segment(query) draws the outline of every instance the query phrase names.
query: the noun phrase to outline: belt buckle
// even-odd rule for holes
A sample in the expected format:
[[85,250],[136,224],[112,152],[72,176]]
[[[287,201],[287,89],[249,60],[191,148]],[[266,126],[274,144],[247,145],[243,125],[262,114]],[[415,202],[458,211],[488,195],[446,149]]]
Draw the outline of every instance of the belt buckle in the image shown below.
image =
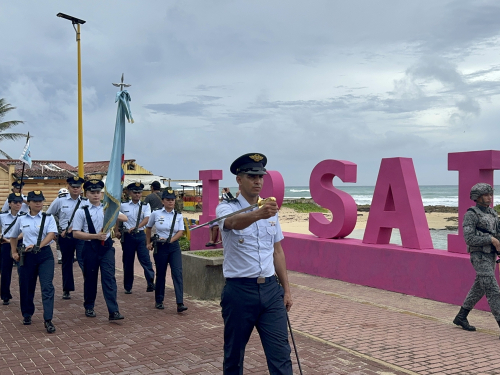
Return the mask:
[[262,284],[266,282],[266,278],[264,277],[258,277],[257,279],[257,283],[260,284]]

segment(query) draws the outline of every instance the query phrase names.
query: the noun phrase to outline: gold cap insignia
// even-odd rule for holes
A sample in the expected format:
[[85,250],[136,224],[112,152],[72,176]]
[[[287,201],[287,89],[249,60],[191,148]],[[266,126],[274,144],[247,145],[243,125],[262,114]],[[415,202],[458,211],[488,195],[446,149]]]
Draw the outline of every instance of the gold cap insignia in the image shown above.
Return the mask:
[[258,154],[253,154],[255,155],[251,155],[248,157],[256,162],[259,162],[265,158],[262,155]]
[[79,177],[78,176],[74,176],[74,180],[77,181],[79,180]]
[[170,194],[174,193],[173,192],[173,190],[169,188],[168,190],[167,188],[167,192]]
[[21,184],[22,183],[21,180],[17,180],[17,184]]
[[139,186],[141,185],[140,182],[136,182],[135,185],[136,186],[140,187]]
[[99,182],[100,181],[95,179],[90,181],[92,184],[98,184]]
[[16,197],[17,196],[21,196],[21,194],[19,193],[14,193]]
[[36,195],[40,195],[41,193],[41,191],[34,191],[32,192]]

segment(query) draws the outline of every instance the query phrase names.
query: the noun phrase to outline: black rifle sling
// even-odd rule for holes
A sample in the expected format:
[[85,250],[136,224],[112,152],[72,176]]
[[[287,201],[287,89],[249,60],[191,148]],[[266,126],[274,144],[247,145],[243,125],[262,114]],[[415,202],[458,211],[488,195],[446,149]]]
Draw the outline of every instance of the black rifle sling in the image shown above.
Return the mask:
[[134,226],[138,229],[139,229],[140,219],[142,211],[142,207],[143,203],[139,200],[139,207],[138,214],[136,222],[136,226]]
[[87,223],[89,232],[91,234],[96,234],[96,231],[90,215],[88,208],[88,206],[83,206],[85,207],[82,207],[85,213]]
[[177,211],[174,211],[174,214],[170,230],[168,239],[170,243],[171,237],[172,239],[172,234],[174,229],[176,217],[177,215]]
[[36,246],[36,248],[39,248],[40,244],[42,240],[43,231],[46,218],[47,214],[43,212],[42,215],[42,219],[38,236]]
[[77,210],[78,209],[81,202],[81,198],[79,198],[77,204],[76,204],[71,216],[70,220],[69,220],[67,225],[66,230],[67,231],[71,225],[72,222],[75,214]]
[[16,217],[13,221],[6,229],[2,234],[1,239],[0,237],[0,241],[3,240],[4,237],[9,231],[13,226],[16,222],[18,218],[18,216],[16,216]]

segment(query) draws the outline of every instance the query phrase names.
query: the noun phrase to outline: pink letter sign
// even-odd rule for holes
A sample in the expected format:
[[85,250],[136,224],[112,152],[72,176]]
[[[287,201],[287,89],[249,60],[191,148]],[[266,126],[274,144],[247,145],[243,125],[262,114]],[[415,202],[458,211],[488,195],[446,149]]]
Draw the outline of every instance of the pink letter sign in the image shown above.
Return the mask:
[[469,207],[475,205],[474,201],[470,200],[470,190],[472,186],[479,182],[487,183],[493,186],[493,171],[500,169],[500,151],[490,150],[483,151],[448,153],[448,170],[455,170],[459,172],[458,196],[459,200],[458,205],[459,210],[458,235],[448,234],[448,251],[458,253],[466,253],[466,245],[463,236],[463,229],[462,224],[465,213]]
[[266,175],[264,175],[263,187],[260,194],[262,198],[275,197],[278,207],[281,207],[284,197],[285,187],[283,178],[279,171],[270,171],[268,170]]
[[357,207],[355,201],[349,194],[338,189],[333,186],[333,179],[336,175],[344,182],[356,182],[357,165],[351,162],[339,160],[333,160],[329,159],[318,163],[313,170],[310,177],[310,189],[311,195],[314,201],[321,206],[330,210],[333,214],[333,219],[331,222],[321,213],[309,213],[309,231],[320,238],[343,238],[350,234],[356,225],[357,215]]
[[200,170],[199,173],[199,179],[202,180],[203,196],[202,215],[200,215],[199,220],[200,224],[207,222],[216,218],[215,212],[216,208],[219,203],[219,182],[222,178],[222,170]]
[[433,247],[428,225],[414,168],[412,158],[384,158],[382,161],[375,189],[364,236],[363,243],[382,244],[388,244],[390,239],[393,228],[399,228],[403,247],[418,249],[432,249]]

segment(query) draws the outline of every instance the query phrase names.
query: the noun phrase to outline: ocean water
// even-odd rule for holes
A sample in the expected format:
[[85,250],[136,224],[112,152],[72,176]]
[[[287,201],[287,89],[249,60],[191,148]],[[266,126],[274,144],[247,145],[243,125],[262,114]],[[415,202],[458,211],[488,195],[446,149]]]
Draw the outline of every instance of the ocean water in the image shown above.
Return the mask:
[[[458,185],[424,185],[419,187],[424,207],[425,206],[432,205],[439,205],[453,207],[458,207]],[[344,185],[337,188],[350,194],[358,205],[371,204],[374,190],[374,186],[350,186]],[[285,188],[285,198],[288,199],[311,198],[310,190],[308,186],[291,186]],[[494,202],[500,202],[500,195],[494,195]],[[495,191],[500,191],[498,186],[495,186]]]

